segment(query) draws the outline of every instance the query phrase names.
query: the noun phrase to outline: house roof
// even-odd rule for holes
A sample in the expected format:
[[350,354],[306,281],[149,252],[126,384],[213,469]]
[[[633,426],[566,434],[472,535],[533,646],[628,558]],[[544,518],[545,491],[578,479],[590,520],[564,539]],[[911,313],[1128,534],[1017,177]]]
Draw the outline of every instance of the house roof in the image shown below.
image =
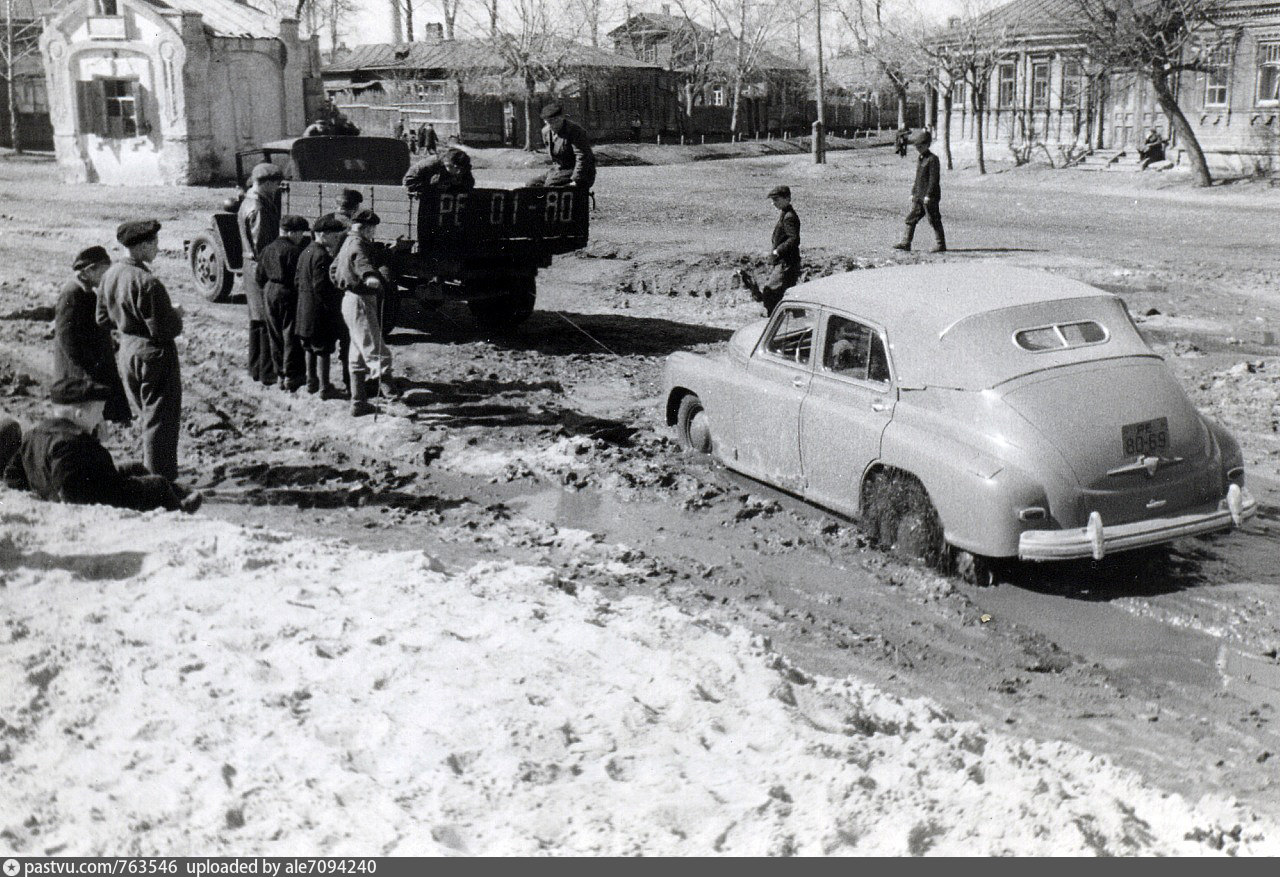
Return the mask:
[[13,0],[13,19],[19,21],[33,21],[43,14],[52,12],[67,4],[71,0]]
[[[436,70],[499,71],[507,66],[501,56],[489,42],[484,40],[445,40],[441,41],[392,44],[370,44],[358,45],[323,69],[324,74],[350,74],[359,71],[398,70]],[[567,65],[573,67],[607,69],[611,68],[656,69],[654,65],[598,48],[565,41],[553,49],[557,55],[562,55]]]
[[279,36],[279,21],[269,13],[236,0],[144,0],[161,11],[169,10],[202,14],[204,26],[217,36],[267,38]]
[[[619,41],[631,34],[649,31],[671,33],[695,31],[699,40],[711,40],[711,66],[718,68],[730,67],[734,62],[738,41],[725,31],[718,32],[685,17],[656,13],[637,13],[606,35]],[[758,53],[756,67],[761,70],[777,72],[803,72],[809,69],[804,63],[788,60],[762,48]]]
[[686,28],[691,28],[708,34],[713,31],[703,25],[681,16],[648,12],[642,12],[631,16],[627,21],[607,33],[608,37],[623,36],[632,31],[642,27],[656,30],[669,31],[676,31]]

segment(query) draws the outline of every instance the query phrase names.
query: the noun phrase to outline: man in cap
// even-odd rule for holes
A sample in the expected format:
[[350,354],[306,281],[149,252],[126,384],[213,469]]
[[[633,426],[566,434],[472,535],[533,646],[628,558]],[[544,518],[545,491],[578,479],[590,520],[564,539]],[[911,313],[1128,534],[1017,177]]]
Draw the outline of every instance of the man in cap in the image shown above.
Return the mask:
[[[295,283],[298,297],[296,331],[305,349],[307,391],[321,394],[321,399],[332,399],[350,396],[351,382],[347,363],[350,339],[342,312],[343,294],[331,280],[330,267],[347,234],[348,227],[332,215],[319,218],[313,227],[314,239],[303,251],[298,261]],[[330,381],[330,360],[336,345],[339,353],[346,396],[334,388]]]
[[552,102],[541,109],[541,117],[544,121],[542,136],[555,167],[526,184],[531,187],[562,187],[571,186],[590,191],[596,176],[596,163],[591,141],[583,127],[566,117],[561,104]]
[[927,129],[911,135],[910,142],[917,148],[918,160],[915,179],[912,190],[912,207],[905,221],[906,225],[903,239],[893,248],[905,251],[910,251],[916,226],[921,219],[927,216],[935,235],[936,242],[932,252],[945,252],[947,248],[940,210],[940,163],[938,157],[930,151],[931,135]]
[[62,287],[55,307],[53,381],[51,392],[55,404],[71,394],[86,394],[105,403],[105,418],[125,425],[132,420],[129,405],[115,360],[115,348],[109,329],[97,323],[97,287],[110,265],[110,257],[102,246],[94,246],[82,250],[75,258],[73,264],[74,278]]
[[79,504],[103,504],[143,511],[161,509],[194,512],[203,502],[203,494],[188,491],[162,476],[150,474],[134,463],[117,469],[109,453],[101,443],[104,401],[87,399],[55,406],[54,416],[39,423],[24,435],[15,420],[0,416],[0,470],[8,487],[18,490],[28,490],[49,501]]
[[475,180],[471,168],[471,158],[467,153],[454,147],[449,147],[440,155],[431,155],[413,165],[403,178],[403,184],[413,194],[422,194],[432,192],[448,192],[469,191],[475,187]]
[[360,211],[364,198],[363,194],[358,190],[350,188],[343,188],[339,193],[336,200],[336,208],[333,212],[325,214],[320,218],[327,219],[337,219],[346,228],[350,228],[352,218]]
[[439,141],[438,135],[432,122],[427,122],[417,131],[419,151],[435,154],[437,150]]
[[256,164],[250,174],[250,186],[239,207],[237,220],[242,246],[243,262],[242,281],[248,305],[249,332],[248,370],[252,379],[267,385],[274,384],[277,377],[270,351],[265,300],[262,290],[257,281],[257,263],[263,250],[279,235],[280,216],[278,194],[283,175],[279,167],[269,162]]
[[373,381],[375,392],[379,387],[394,395],[400,388],[399,382],[393,378],[391,353],[384,342],[380,318],[382,297],[394,293],[380,269],[380,255],[374,243],[374,233],[381,219],[372,210],[364,209],[354,217],[352,228],[334,260],[333,275],[338,287],[343,290],[342,312],[350,337],[349,364],[352,393],[352,416],[360,416],[377,411],[368,401],[370,390],[367,381]]
[[272,366],[286,392],[295,392],[305,381],[303,349],[296,333],[297,303],[296,276],[297,266],[309,228],[308,222],[302,216],[290,215],[282,218],[279,237],[266,246],[260,254],[256,269],[256,281],[263,294],[266,316],[266,325]]
[[120,342],[116,363],[133,411],[142,421],[144,462],[148,471],[176,482],[182,387],[175,339],[183,330],[182,312],[173,306],[165,287],[151,272],[149,265],[157,256],[159,223],[155,219],[124,222],[117,229],[117,241],[128,249],[129,255],[113,264],[104,274],[98,291],[97,316],[99,324],[115,326]]
[[758,300],[764,303],[767,315],[771,315],[787,290],[798,282],[801,264],[799,248],[800,242],[800,224],[798,216],[791,203],[791,192],[788,185],[779,185],[770,190],[767,196],[781,213],[774,227],[769,258],[772,268],[764,286],[760,287],[749,271],[742,269],[739,273],[739,278]]

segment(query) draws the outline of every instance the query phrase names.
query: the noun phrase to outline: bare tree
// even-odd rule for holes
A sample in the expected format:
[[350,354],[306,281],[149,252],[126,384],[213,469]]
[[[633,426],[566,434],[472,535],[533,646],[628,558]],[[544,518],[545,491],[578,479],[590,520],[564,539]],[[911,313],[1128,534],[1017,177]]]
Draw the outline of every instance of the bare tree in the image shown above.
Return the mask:
[[1150,83],[1156,99],[1186,150],[1199,186],[1211,186],[1212,179],[1202,148],[1176,97],[1177,82],[1182,72],[1204,70],[1218,44],[1215,33],[1218,29],[1212,13],[1217,5],[1207,0],[1072,0],[1066,12],[1079,33],[1087,53],[1093,61],[1110,71],[1131,71]]
[[568,5],[554,0],[512,0],[506,6],[506,16],[499,16],[489,41],[503,66],[502,75],[518,83],[523,107],[525,127],[525,149],[531,151],[535,149],[534,138],[533,109],[539,82],[553,83],[564,77],[572,65],[577,47],[573,40],[581,33],[582,21]]
[[444,36],[446,40],[451,40],[455,39],[455,32],[460,0],[439,0],[442,14],[444,21]]
[[767,45],[786,23],[784,16],[778,14],[778,3],[773,0],[705,0],[730,45],[717,40],[715,64],[719,67],[729,70],[732,87],[732,104],[730,131],[738,133],[742,97],[745,84],[760,74],[760,62]]
[[883,0],[836,0],[833,4],[848,29],[860,51],[874,59],[896,96],[899,128],[905,125],[909,88],[912,83],[921,81],[925,78],[928,60],[918,42],[909,38],[910,29],[902,6],[885,9]]
[[[705,89],[712,79],[716,41],[714,31],[698,22],[694,16],[699,7],[694,5],[698,0],[675,0],[682,23],[670,32],[671,57],[668,62],[670,69],[679,73],[683,97],[682,101],[685,117],[692,117],[695,104],[701,101]],[[643,58],[645,48],[643,35],[639,29],[626,29],[623,35],[629,43],[631,57]],[[630,24],[633,18],[629,1],[624,9],[625,23]]]
[[349,23],[360,10],[357,0],[298,0],[294,13],[303,26],[303,32],[309,35],[320,35],[323,31],[328,31],[330,43],[329,60],[334,58]]

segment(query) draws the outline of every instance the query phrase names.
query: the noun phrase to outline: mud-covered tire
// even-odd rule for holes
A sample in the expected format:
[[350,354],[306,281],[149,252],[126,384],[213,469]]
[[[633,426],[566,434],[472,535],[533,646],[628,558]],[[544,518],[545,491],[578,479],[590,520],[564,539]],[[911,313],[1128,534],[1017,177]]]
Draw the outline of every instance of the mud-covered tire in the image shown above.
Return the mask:
[[536,281],[532,277],[516,288],[497,296],[468,301],[468,308],[481,329],[488,333],[502,333],[514,330],[528,319],[534,311],[536,300]]
[[221,249],[212,232],[205,231],[198,234],[191,242],[189,250],[189,260],[195,286],[197,290],[207,301],[218,303],[226,301],[230,296],[234,283],[234,275],[223,258]]
[[942,523],[924,487],[915,477],[903,472],[875,473],[864,485],[863,506],[859,522],[871,540],[880,547],[903,559],[919,560],[934,568],[940,568],[947,554]]
[[676,431],[679,442],[685,449],[704,454],[711,454],[713,445],[710,425],[704,406],[696,395],[690,393],[681,399],[676,418]]

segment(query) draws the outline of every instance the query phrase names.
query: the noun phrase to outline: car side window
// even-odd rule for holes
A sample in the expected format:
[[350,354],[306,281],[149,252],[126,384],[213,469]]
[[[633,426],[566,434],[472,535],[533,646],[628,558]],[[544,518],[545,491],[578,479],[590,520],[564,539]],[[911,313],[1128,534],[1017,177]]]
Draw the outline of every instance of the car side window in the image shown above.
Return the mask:
[[816,317],[815,310],[798,307],[787,307],[783,311],[764,345],[765,351],[770,354],[800,364],[809,364],[811,357]]
[[828,321],[825,337],[822,363],[825,369],[834,374],[872,382],[887,383],[890,376],[887,355],[880,334],[870,327],[842,316],[832,315]]

